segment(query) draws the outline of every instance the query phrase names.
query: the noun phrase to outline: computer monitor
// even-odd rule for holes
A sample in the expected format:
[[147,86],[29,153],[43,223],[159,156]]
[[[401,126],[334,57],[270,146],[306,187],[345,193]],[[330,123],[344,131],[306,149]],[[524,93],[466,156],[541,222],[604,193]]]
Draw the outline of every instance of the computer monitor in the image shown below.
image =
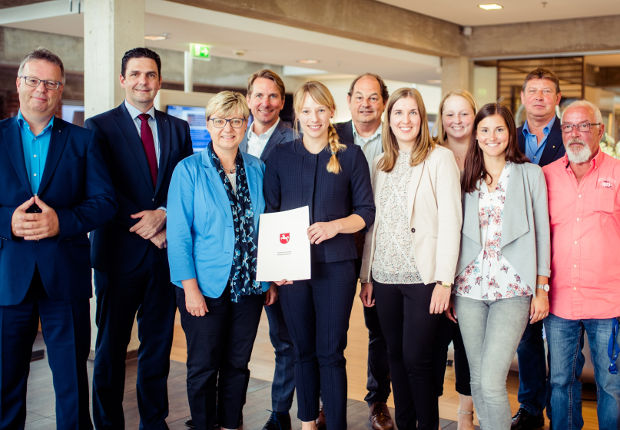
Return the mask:
[[177,105],[167,105],[167,112],[168,114],[187,121],[189,125],[194,152],[203,151],[211,140],[211,138],[206,126],[205,107]]

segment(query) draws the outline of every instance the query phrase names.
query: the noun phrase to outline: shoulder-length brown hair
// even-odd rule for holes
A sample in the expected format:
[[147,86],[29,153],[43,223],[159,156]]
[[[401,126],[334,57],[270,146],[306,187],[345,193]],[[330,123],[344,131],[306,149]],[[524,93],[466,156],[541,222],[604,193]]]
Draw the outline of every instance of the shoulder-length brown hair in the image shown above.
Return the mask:
[[488,180],[490,176],[485,168],[483,152],[477,142],[477,127],[482,120],[490,116],[497,115],[501,116],[504,120],[508,129],[509,134],[507,147],[505,151],[505,157],[506,161],[520,164],[529,161],[527,157],[521,152],[518,145],[515,122],[512,114],[508,108],[499,104],[493,103],[489,103],[482,107],[474,119],[472,137],[466,156],[462,181],[462,189],[463,193],[468,193],[473,191],[478,188],[478,184],[480,180]]
[[384,153],[378,164],[378,168],[383,171],[389,172],[393,169],[399,153],[399,147],[395,136],[390,126],[390,121],[393,107],[396,102],[403,98],[413,98],[417,105],[420,118],[420,129],[410,156],[410,165],[414,166],[424,161],[436,145],[430,135],[428,124],[426,109],[421,95],[418,90],[413,88],[404,87],[395,91],[389,98],[386,107],[386,112],[384,116],[382,128],[382,143]]

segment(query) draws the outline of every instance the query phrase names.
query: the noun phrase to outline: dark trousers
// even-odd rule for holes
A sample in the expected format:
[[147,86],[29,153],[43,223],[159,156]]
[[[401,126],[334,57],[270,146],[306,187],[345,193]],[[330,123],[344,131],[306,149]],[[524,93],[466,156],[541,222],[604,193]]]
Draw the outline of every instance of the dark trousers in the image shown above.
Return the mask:
[[429,315],[429,307],[434,284],[401,284],[397,285],[385,284],[374,281],[374,295],[380,322],[387,344],[389,363],[395,402],[395,419],[399,430],[437,430],[439,421],[438,404],[434,365],[434,347],[440,327],[441,315]]
[[442,317],[439,340],[436,350],[436,356],[433,361],[436,367],[436,384],[438,391],[438,396],[443,395],[443,387],[446,365],[448,349],[450,342],[453,342],[454,356],[455,384],[455,388],[458,393],[462,395],[471,396],[469,365],[459,326],[448,319],[444,315]]
[[518,347],[517,352],[519,368],[519,379],[518,400],[523,408],[533,415],[541,415],[545,406],[547,395],[547,381],[546,360],[543,336],[543,320],[532,324],[528,324],[523,335]]
[[311,421],[317,418],[319,409],[319,392],[323,402],[328,430],[339,430],[347,428],[346,414],[347,390],[346,362],[344,352],[347,342],[347,334],[357,278],[354,260],[340,262],[312,264],[312,279],[298,282],[280,287],[280,299],[287,326],[294,346],[295,358],[295,376],[298,405],[298,418],[303,421]]
[[238,428],[250,376],[248,365],[256,336],[264,301],[264,295],[240,296],[238,303],[231,302],[228,287],[219,298],[205,298],[208,313],[203,317],[193,316],[187,312],[185,305],[185,296],[183,288],[176,288],[176,300],[187,342],[187,388],[191,417],[196,428],[201,430],[212,429],[216,423],[226,428]]
[[93,419],[97,429],[123,430],[125,425],[122,402],[124,391],[126,354],[134,321],[137,316],[139,345],[138,353],[137,396],[140,418],[140,429],[168,429],[165,420],[168,414],[167,382],[174,325],[175,304],[174,289],[169,280],[168,264],[163,253],[153,253],[134,272],[125,274],[95,271],[95,285],[97,305],[96,320],[98,328],[93,378]]
[[[386,343],[380,325],[376,307],[363,307],[365,324],[368,330],[369,338],[367,368],[367,394],[364,399],[369,406],[377,402],[386,403],[391,391],[390,386],[390,377]],[[363,253],[365,240],[365,230],[354,234],[357,252],[360,257]],[[356,260],[356,273],[359,274],[361,270],[362,259],[361,257]]]
[[0,306],[0,363],[1,367],[0,429],[24,429],[26,416],[26,393],[32,348],[38,329],[39,317],[48,356],[48,361],[52,372],[55,395],[57,428],[77,430],[92,429],[89,411],[89,393],[86,363],[90,349],[90,315],[88,298],[71,301],[49,299],[44,290],[36,270],[29,290],[23,302],[17,305]]
[[367,377],[367,388],[368,392],[364,399],[370,406],[376,402],[386,403],[390,393],[390,376],[387,349],[387,345],[380,326],[378,314],[376,307],[364,307],[364,316],[365,322],[369,335],[368,354]]
[[292,404],[295,388],[294,364],[295,360],[293,344],[286,325],[283,314],[280,301],[279,300],[269,306],[265,306],[265,310],[269,323],[269,334],[271,342],[275,352],[275,367],[271,393],[272,397],[272,409],[277,412],[286,413],[290,410]]

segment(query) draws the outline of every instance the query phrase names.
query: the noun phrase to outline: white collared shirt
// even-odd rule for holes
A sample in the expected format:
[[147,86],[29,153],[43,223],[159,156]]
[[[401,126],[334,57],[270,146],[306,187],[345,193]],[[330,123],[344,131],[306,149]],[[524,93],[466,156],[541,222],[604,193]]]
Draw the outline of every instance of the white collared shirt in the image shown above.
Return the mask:
[[[153,105],[146,113],[150,115],[148,123],[152,131],[154,143],[156,159],[158,166],[160,159],[160,145],[158,137],[158,132],[157,125],[155,117],[155,109]],[[125,100],[124,103],[132,119],[140,137],[141,137],[141,121],[139,115],[143,113],[138,109]]]
[[248,153],[258,158],[260,158],[265,147],[280,121],[280,117],[271,128],[261,135],[254,134],[253,127],[254,123],[248,128],[247,135],[247,153]]
[[359,135],[352,120],[353,139],[356,145],[360,146],[368,162],[369,167],[370,169],[375,158],[379,155],[383,153],[381,132],[382,134],[382,125],[379,126],[373,135],[367,137],[363,137]]

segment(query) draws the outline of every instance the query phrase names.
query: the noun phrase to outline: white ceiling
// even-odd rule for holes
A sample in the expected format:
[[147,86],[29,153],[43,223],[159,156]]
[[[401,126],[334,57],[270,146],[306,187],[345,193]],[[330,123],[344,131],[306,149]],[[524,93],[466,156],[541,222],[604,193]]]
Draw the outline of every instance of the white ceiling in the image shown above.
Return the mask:
[[[592,0],[585,2],[581,0],[376,0],[378,1],[464,26],[472,26],[502,24],[539,21],[614,15],[620,14],[620,0]],[[504,7],[500,10],[484,11],[477,6],[485,3],[497,3]]]
[[[151,11],[145,15],[145,34],[169,33],[169,40],[146,43],[151,47],[185,51],[189,42],[204,43],[212,46],[212,56],[232,58],[262,63],[287,66],[302,66],[320,73],[328,72],[331,77],[338,75],[356,75],[370,70],[390,80],[426,84],[431,83],[436,84],[441,77],[440,58],[372,44],[239,16],[212,11],[163,0],[146,0],[146,10]],[[587,9],[588,15],[620,14],[620,0],[591,0],[587,5],[577,0],[550,0],[544,9],[538,0],[497,0],[505,6],[504,10],[492,12],[481,11],[476,5],[480,0],[379,0],[390,4],[464,25],[477,25],[574,17],[585,16],[582,10]],[[83,37],[83,14],[47,14],[52,17],[21,21],[17,13],[15,22],[7,23],[5,19],[9,14],[3,9],[4,19],[0,19],[0,24],[26,29]],[[299,65],[298,60],[308,58],[320,60],[317,65]],[[30,12],[21,15],[31,17]],[[244,56],[236,55],[243,50]],[[67,3],[57,1],[47,3]]]

